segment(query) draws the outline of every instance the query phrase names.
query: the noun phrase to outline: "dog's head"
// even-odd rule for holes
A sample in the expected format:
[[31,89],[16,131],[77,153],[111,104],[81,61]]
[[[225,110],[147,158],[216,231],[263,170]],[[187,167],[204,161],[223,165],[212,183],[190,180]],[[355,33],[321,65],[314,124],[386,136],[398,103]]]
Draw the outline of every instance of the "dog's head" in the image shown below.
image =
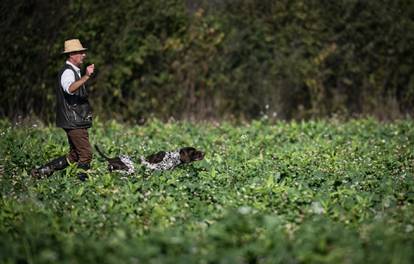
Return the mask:
[[179,150],[180,158],[181,162],[184,163],[188,163],[190,162],[202,160],[204,157],[204,153],[192,147],[184,147]]

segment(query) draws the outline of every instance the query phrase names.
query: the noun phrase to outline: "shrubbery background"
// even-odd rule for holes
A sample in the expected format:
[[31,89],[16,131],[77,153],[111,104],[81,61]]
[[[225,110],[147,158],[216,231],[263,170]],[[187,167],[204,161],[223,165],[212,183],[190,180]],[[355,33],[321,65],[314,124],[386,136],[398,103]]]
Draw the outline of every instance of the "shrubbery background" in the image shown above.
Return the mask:
[[89,50],[88,62],[96,64],[97,76],[91,84],[94,108],[101,117],[138,122],[151,116],[163,119],[173,117],[177,119],[248,119],[266,115],[282,119],[336,116],[372,115],[380,118],[391,119],[413,114],[414,90],[414,54],[412,50],[414,39],[414,2],[409,0],[377,1],[345,0],[332,1],[286,0],[214,0],[92,1],[88,0],[76,1],[17,0],[0,2],[0,33],[3,39],[0,51],[0,81],[2,85],[0,100],[0,116],[12,118],[19,116],[36,116],[45,121],[54,121],[54,92],[57,72],[65,59],[61,55],[64,39],[78,37]]

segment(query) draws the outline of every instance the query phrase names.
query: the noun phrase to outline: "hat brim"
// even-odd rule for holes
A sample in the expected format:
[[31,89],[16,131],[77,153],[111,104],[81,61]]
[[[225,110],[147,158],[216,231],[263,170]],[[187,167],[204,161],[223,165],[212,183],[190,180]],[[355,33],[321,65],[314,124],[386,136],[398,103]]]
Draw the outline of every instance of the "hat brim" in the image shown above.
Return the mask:
[[71,50],[62,52],[61,54],[66,54],[82,51],[86,51],[87,49],[88,48],[83,48],[81,49]]

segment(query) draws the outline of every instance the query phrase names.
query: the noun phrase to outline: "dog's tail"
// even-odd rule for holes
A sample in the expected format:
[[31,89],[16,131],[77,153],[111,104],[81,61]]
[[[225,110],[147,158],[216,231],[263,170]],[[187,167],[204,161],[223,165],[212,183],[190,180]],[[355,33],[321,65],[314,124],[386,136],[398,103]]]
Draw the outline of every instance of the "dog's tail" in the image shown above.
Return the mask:
[[93,145],[95,146],[95,148],[100,155],[107,160],[111,159],[103,153],[100,149],[97,144]]

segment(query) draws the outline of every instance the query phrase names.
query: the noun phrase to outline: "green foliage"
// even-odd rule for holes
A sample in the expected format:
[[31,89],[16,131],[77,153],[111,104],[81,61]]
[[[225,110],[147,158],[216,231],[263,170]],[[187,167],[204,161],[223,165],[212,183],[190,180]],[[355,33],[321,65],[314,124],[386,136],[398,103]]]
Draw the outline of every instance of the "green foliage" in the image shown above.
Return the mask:
[[111,1],[32,1],[18,0],[13,2],[3,1],[0,5],[0,32],[4,39],[0,55],[2,90],[0,100],[0,116],[12,118],[19,116],[37,116],[46,121],[52,121],[54,117],[54,89],[56,85],[56,75],[64,60],[61,54],[64,40],[70,38],[79,38],[88,49],[88,63],[96,63],[97,75],[90,83],[93,108],[104,117],[140,123],[152,116],[165,120],[171,117],[178,119],[251,119],[265,115],[280,119],[298,119],[336,115],[346,116],[371,115],[387,120],[412,114],[414,94],[412,43],[414,39],[413,21],[414,1],[400,0],[359,1],[355,0],[321,1],[289,0],[233,0],[211,1],[173,0],[135,1],[131,0]]
[[237,126],[226,123],[218,125],[181,122],[161,123],[155,119],[144,126],[127,126],[114,122],[97,122],[90,132],[91,142],[100,144],[111,156],[129,153],[137,163],[140,156],[166,149],[173,149],[188,145],[195,146],[207,152],[204,160],[169,171],[151,173],[141,168],[132,176],[107,172],[105,162],[99,157],[94,158],[89,181],[81,182],[77,179],[75,167],[57,173],[45,180],[32,180],[28,173],[33,166],[41,164],[68,151],[64,131],[51,127],[12,127],[8,121],[0,121],[0,263],[28,262],[33,263],[97,263],[241,263],[413,263],[414,238],[414,127],[412,121],[400,121],[392,123],[380,123],[371,119],[342,122],[334,121],[282,122],[272,125],[263,120]]

